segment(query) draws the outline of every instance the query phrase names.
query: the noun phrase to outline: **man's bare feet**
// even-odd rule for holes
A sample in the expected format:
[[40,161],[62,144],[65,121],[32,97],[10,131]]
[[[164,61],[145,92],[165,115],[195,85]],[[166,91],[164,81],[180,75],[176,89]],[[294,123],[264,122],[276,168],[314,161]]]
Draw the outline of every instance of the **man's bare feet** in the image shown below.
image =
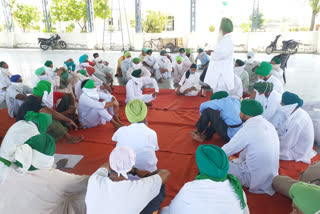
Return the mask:
[[202,134],[199,134],[195,132],[192,132],[191,135],[193,140],[195,140],[201,143],[202,143],[206,140],[206,136]]
[[67,133],[65,136],[66,142],[69,144],[73,144],[81,142],[84,138],[83,136],[78,137],[74,136],[71,135]]

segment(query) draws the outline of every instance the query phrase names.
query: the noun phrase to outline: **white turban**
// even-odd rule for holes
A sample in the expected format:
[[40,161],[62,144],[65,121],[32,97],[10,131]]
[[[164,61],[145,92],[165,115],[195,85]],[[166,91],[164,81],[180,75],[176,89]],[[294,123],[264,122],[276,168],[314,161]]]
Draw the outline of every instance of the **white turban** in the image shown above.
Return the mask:
[[124,177],[128,179],[127,173],[131,170],[135,163],[136,159],[136,154],[134,150],[129,147],[116,147],[111,153],[109,157],[109,161],[111,169],[117,173],[119,177],[121,175]]
[[251,57],[252,59],[254,57],[254,53],[252,52],[248,52],[247,56]]

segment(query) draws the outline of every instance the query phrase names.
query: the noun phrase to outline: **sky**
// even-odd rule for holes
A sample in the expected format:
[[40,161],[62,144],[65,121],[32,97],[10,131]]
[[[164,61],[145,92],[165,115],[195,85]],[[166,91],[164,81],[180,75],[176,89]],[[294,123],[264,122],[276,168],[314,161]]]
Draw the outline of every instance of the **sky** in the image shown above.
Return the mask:
[[[271,19],[280,20],[287,17],[294,19],[299,24],[309,25],[311,18],[311,9],[308,3],[308,0],[260,0],[260,10],[264,15],[265,19]],[[223,6],[223,9],[226,15],[229,15],[238,20],[242,22],[248,19],[252,12],[253,0],[197,0],[197,12],[198,16],[205,16],[210,18],[212,8],[218,4],[219,6],[222,1],[227,1],[227,6]],[[188,6],[188,8],[190,4],[190,0],[141,0],[142,6],[142,11],[151,10],[159,10],[160,8],[164,12],[169,12],[173,10],[179,10],[179,7],[184,6]],[[134,4],[135,0],[119,0],[121,3],[125,2],[127,11],[134,12]],[[39,10],[42,11],[41,4],[42,0],[18,0],[18,2],[22,2],[39,6]],[[189,20],[190,11],[183,10],[179,11],[179,14],[184,15],[185,13],[187,19]],[[0,10],[0,22],[3,22],[3,12],[4,11]],[[111,2],[118,3],[118,0],[109,0]],[[318,16],[318,20],[320,19]]]

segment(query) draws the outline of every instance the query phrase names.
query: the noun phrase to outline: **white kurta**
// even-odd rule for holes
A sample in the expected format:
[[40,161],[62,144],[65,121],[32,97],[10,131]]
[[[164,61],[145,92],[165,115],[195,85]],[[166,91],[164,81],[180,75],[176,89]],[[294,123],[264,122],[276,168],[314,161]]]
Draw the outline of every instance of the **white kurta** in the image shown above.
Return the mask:
[[[229,95],[230,96],[232,97],[240,100],[241,97],[242,99],[243,93],[243,88],[241,78],[234,74],[233,73],[234,77],[234,88],[231,90],[227,91]],[[218,91],[213,91],[216,92]]]
[[159,194],[162,183],[161,177],[159,175],[155,175],[135,181],[125,180],[118,182],[114,182],[108,178],[108,171],[104,168],[99,168],[90,178],[88,184],[88,188],[85,200],[87,208],[87,214],[137,214],[141,212],[147,205],[147,204]]
[[275,90],[282,95],[284,92],[283,84],[281,83],[279,79],[272,75],[270,77],[266,82],[272,82],[274,86],[273,90]]
[[[197,214],[195,213],[204,214],[210,214],[214,213],[219,214],[249,214],[248,205],[245,209],[241,209],[241,204],[240,200],[238,196],[235,192],[233,187],[231,183],[227,180],[223,182],[215,182],[208,179],[202,180],[196,180],[186,183],[172,201],[168,207],[162,209],[161,214]],[[244,191],[243,194],[246,202],[246,196]]]
[[[142,76],[140,77],[151,77],[151,74],[148,69],[145,68],[147,67],[140,65],[140,68],[137,69],[141,69],[141,74]],[[128,80],[132,79],[132,75],[131,75],[134,70],[137,70],[133,67],[131,67],[130,69],[129,67],[127,74],[127,78]]]
[[221,41],[217,45],[213,52],[212,52],[210,61],[209,65],[204,81],[204,83],[208,84],[213,90],[218,91],[226,91],[230,90],[234,88],[233,68],[234,64],[233,59],[234,45],[232,41],[232,37],[230,33],[224,35]]
[[156,58],[152,55],[146,55],[144,58],[143,62],[147,63],[150,67],[144,66],[151,74],[154,74],[155,71],[154,66],[156,62]]
[[[95,127],[101,124],[106,124],[107,120],[109,122],[113,117],[113,106],[108,108],[109,109],[105,109],[105,104],[112,101],[112,95],[103,93],[98,91],[99,99],[96,99],[90,97],[84,92],[83,92],[80,97],[78,107],[79,117],[79,121],[82,127],[85,128],[90,128]],[[100,99],[104,101],[100,102],[99,100]]]
[[313,149],[314,141],[314,130],[312,121],[310,117],[306,111],[300,108],[299,108],[290,115],[287,121],[283,121],[282,126],[286,126],[286,131],[283,135],[279,133],[280,145],[280,160],[290,160],[301,161],[305,163],[310,164],[312,158],[317,154]]
[[131,61],[126,60],[129,58],[127,58],[121,62],[122,78],[122,80],[126,83],[128,81],[127,77],[127,73],[129,69],[129,68],[133,67],[133,63],[131,59],[132,58],[128,59]]
[[152,84],[155,90],[155,92],[159,92],[159,88],[157,83],[155,79],[148,77],[142,77],[138,78],[132,77],[132,79],[130,79],[126,85],[126,103],[127,103],[134,99],[141,99],[143,102],[148,103],[155,99],[152,95],[153,94],[143,94],[143,90],[142,92],[143,87],[149,84]]
[[11,118],[14,118],[17,114],[19,109],[23,102],[23,100],[19,100],[15,97],[19,94],[23,94],[25,97],[28,93],[29,94],[33,93],[33,90],[30,88],[24,85],[23,86],[22,88],[16,87],[13,82],[13,84],[7,89],[6,98],[6,102],[8,109],[8,113]]
[[199,78],[198,74],[194,73],[195,74],[190,74],[188,80],[186,77],[186,72],[185,72],[180,81],[179,84],[181,87],[179,91],[181,92],[179,93],[184,93],[184,91],[192,87],[195,87],[196,89],[197,90],[193,90],[185,94],[185,96],[197,96],[201,89],[201,87],[199,83]]
[[282,99],[282,95],[277,92],[278,91],[273,90],[270,94],[266,101],[265,105],[262,107],[264,107],[264,111],[262,115],[264,118],[273,124],[274,124],[275,117],[278,112],[279,114],[281,99]]
[[21,214],[86,214],[85,197],[86,190],[87,188],[88,176],[80,176],[63,172],[55,169],[28,171],[25,174],[21,172],[13,167],[7,168],[5,177],[0,185],[0,192],[6,194],[0,194],[0,213]]
[[184,61],[180,64],[182,64],[182,66],[183,67],[179,68],[176,62],[173,66],[173,69],[174,83],[179,83],[185,74],[189,69],[191,65],[190,61]]
[[[162,78],[163,79],[167,79],[171,77],[172,67],[172,65],[170,61],[167,57],[164,57],[160,56],[154,66],[154,67],[156,71],[156,79],[158,80]],[[160,72],[160,68],[166,69],[169,71],[162,73]]]
[[243,90],[244,93],[248,93],[249,81],[249,76],[247,71],[245,69],[244,71],[245,65],[237,67],[234,68],[234,70],[235,74],[239,76],[242,82]]
[[4,88],[8,88],[11,84],[10,80],[6,73],[0,70],[0,105],[5,101],[6,97],[6,90],[4,90]]
[[54,79],[57,75],[58,74],[54,71],[57,69],[53,68],[44,66],[46,74],[50,79]]
[[135,166],[139,169],[146,170],[152,172],[157,171],[157,164],[158,160],[156,156],[155,152],[159,150],[157,136],[156,132],[148,127],[143,123],[135,123],[128,126],[124,126],[118,129],[114,134],[112,138],[113,141],[117,142],[116,146],[127,146],[131,148],[135,151],[136,155],[136,161]]
[[233,137],[229,142],[221,148],[226,152],[227,156],[230,156],[239,152],[240,152],[239,159],[235,159],[229,162],[230,165],[228,174],[232,174],[238,178],[243,186],[248,187],[250,192],[257,193],[266,193],[272,196],[275,192],[272,186],[272,181],[275,176],[278,175],[279,163],[279,148],[280,148],[278,135],[273,125],[266,120],[261,115],[248,119],[243,126]]
[[280,67],[276,68],[275,67],[273,64],[273,71],[272,69],[271,74],[278,78],[282,84],[284,84],[284,80],[283,75],[284,72]]

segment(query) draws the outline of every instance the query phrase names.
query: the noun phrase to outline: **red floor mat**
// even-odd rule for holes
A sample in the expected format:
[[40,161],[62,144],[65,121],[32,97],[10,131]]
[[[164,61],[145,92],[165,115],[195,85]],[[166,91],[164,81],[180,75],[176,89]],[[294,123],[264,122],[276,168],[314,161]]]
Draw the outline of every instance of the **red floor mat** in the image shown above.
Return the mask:
[[[210,99],[197,97],[193,98],[176,96],[173,90],[164,89],[160,91],[160,96],[154,101],[154,105],[148,110],[148,118],[149,126],[157,132],[160,150],[156,153],[159,160],[158,167],[161,168],[169,169],[171,173],[171,177],[166,188],[168,194],[162,206],[168,205],[172,199],[182,186],[186,182],[194,180],[197,170],[194,154],[196,149],[199,144],[191,139],[190,134],[199,116],[198,109],[202,101]],[[114,130],[110,124],[94,128],[72,132],[76,136],[84,135],[85,140],[79,144],[71,145],[61,142],[57,142],[57,153],[74,154],[81,154],[85,156],[74,169],[68,171],[73,173],[90,175],[100,166],[106,161],[115,144],[111,139]],[[259,195],[250,193],[245,189],[247,196],[250,212],[254,214],[285,214],[290,212],[291,208],[291,201],[277,194],[271,197],[265,194]],[[285,161],[281,161],[279,173],[296,178],[298,178],[299,174],[309,166],[301,162]],[[1,120],[0,127],[0,135],[3,137],[7,130],[15,121],[9,117],[6,109],[0,111],[0,116]],[[115,87],[115,95],[120,101],[125,99],[123,87]],[[215,135],[213,139],[209,142],[220,146],[224,145],[222,140]],[[124,112],[124,107],[121,107],[120,117],[123,122],[128,124]],[[319,154],[311,162],[320,160]]]

